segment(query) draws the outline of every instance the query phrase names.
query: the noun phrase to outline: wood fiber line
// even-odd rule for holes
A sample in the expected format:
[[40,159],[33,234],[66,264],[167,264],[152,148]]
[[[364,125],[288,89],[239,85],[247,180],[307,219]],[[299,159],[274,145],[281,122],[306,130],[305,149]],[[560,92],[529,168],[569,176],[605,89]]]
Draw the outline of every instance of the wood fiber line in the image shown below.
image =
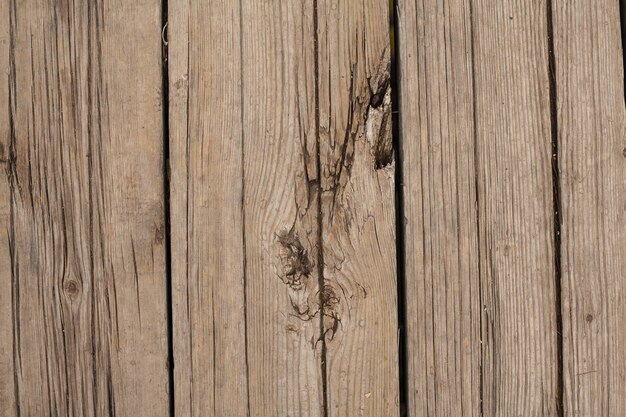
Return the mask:
[[127,415],[146,416],[167,416],[167,358],[161,110],[160,88],[160,4],[154,1],[111,3],[107,1],[92,3],[12,1],[3,3],[2,48],[2,122],[0,126],[0,157],[2,168],[0,206],[0,272],[3,277],[0,355],[0,415],[101,416]]

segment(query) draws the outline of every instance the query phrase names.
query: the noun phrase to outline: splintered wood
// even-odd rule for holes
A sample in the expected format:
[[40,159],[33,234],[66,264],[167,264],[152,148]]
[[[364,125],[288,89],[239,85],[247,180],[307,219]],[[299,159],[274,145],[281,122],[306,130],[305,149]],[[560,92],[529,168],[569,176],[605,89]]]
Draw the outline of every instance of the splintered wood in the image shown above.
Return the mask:
[[[203,6],[174,1],[169,23],[172,235],[176,412],[183,415],[333,416],[354,415],[398,415],[398,409],[394,162],[391,133],[390,59],[387,5],[383,2],[363,1],[243,2],[217,1]],[[231,30],[234,21],[241,25],[240,30]]]

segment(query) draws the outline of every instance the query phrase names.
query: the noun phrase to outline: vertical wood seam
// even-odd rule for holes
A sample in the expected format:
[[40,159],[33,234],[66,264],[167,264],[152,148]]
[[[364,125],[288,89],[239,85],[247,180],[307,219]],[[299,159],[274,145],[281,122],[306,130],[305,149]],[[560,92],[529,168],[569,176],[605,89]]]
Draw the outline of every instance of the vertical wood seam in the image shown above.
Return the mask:
[[407,316],[406,299],[407,295],[406,288],[406,249],[405,242],[406,238],[404,201],[403,168],[403,158],[400,133],[399,99],[401,95],[400,88],[400,57],[398,15],[398,0],[392,0],[392,8],[389,12],[390,26],[389,37],[391,59],[390,78],[391,93],[392,145],[395,152],[394,157],[396,161],[394,195],[395,193],[396,235],[396,259],[397,293],[398,346],[399,416],[406,416],[408,412],[409,383],[407,338],[406,329]]
[[560,176],[559,167],[557,96],[556,71],[556,63],[554,47],[554,40],[552,0],[547,0],[547,34],[549,91],[551,131],[551,152],[553,203],[553,219],[554,229],[553,233],[554,245],[554,262],[555,274],[554,278],[555,288],[555,304],[557,341],[556,345],[557,351],[557,377],[556,408],[559,417],[563,417],[564,413],[563,392],[564,388],[563,367],[563,327],[561,293],[561,207]]
[[474,164],[475,209],[475,216],[477,239],[478,244],[477,249],[478,286],[479,292],[478,296],[479,302],[479,318],[480,334],[479,385],[480,416],[484,416],[484,383],[483,364],[484,360],[483,341],[483,318],[484,304],[482,284],[482,266],[481,245],[482,239],[480,223],[480,218],[479,167],[478,132],[477,124],[478,118],[477,114],[476,79],[475,44],[475,29],[473,7],[473,1],[469,0],[470,21],[471,53],[471,71],[472,75],[471,79],[472,93],[472,109]]
[[318,243],[317,263],[319,286],[318,290],[319,296],[320,330],[319,341],[321,344],[321,358],[320,363],[321,369],[322,391],[322,407],[323,417],[329,417],[328,402],[328,394],[327,366],[326,362],[327,352],[324,324],[325,311],[324,288],[324,261],[323,238],[323,215],[321,178],[320,129],[320,107],[319,62],[319,53],[318,0],[313,0],[313,28],[314,58],[314,85],[315,119],[316,153],[317,187],[317,203],[318,207],[317,224],[317,245]]
[[243,303],[244,325],[244,342],[246,381],[247,411],[247,416],[249,417],[251,413],[250,402],[250,389],[249,366],[248,343],[248,319],[247,310],[248,306],[247,297],[247,261],[246,238],[245,207],[245,137],[244,120],[244,76],[243,61],[244,57],[243,48],[243,38],[244,34],[243,27],[243,1],[239,0],[239,44],[240,60],[239,64],[240,72],[240,113],[241,133],[240,137],[241,147],[241,211],[242,233],[242,241],[243,257],[242,261],[243,275]]
[[173,300],[172,261],[170,193],[171,189],[170,160],[169,103],[169,56],[167,31],[169,4],[167,0],[161,0],[161,37],[162,91],[161,102],[163,131],[163,168],[163,188],[165,233],[164,234],[166,289],[167,353],[168,399],[169,413],[170,417],[175,417],[174,353]]

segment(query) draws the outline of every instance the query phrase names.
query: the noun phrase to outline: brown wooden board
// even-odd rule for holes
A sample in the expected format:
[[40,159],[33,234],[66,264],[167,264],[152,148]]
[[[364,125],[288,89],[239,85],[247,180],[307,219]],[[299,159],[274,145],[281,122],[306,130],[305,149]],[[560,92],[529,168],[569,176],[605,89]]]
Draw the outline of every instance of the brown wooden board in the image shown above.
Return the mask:
[[2,169],[0,184],[0,272],[2,276],[0,328],[0,415],[101,416],[168,416],[166,284],[164,238],[163,137],[160,89],[162,82],[160,5],[159,1],[69,2],[8,1],[1,4],[2,23],[0,156]]
[[399,4],[400,128],[404,163],[403,167],[406,250],[409,404],[409,415],[447,415],[461,413],[496,416],[525,415],[555,416],[558,403],[558,351],[554,225],[551,165],[551,133],[547,9],[546,2],[511,0],[499,2],[478,1],[420,2]]
[[558,106],[558,146],[560,187],[563,343],[564,416],[626,416],[626,302],[626,122],[624,110],[624,83],[618,2],[602,1],[591,3],[583,1],[567,2],[556,0],[553,4],[556,95]]

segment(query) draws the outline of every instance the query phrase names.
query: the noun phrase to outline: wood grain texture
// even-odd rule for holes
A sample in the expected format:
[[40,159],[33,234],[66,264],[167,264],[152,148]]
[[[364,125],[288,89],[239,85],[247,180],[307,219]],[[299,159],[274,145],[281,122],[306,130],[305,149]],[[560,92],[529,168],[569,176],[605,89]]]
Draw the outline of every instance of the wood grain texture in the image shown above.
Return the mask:
[[0,318],[0,371],[0,417],[14,416],[16,409],[16,398],[14,374],[14,346],[12,312],[13,303],[12,298],[11,261],[7,232],[10,228],[11,200],[7,197],[10,193],[9,177],[6,175],[9,161],[10,126],[9,121],[10,110],[9,93],[9,81],[10,67],[8,59],[10,47],[10,3],[5,1],[0,3],[0,65],[0,197],[0,247]]
[[290,2],[274,1],[244,1],[241,17],[242,27],[242,74],[244,158],[244,189],[247,334],[250,412],[255,416],[276,415],[312,417],[324,415],[322,356],[320,337],[320,279],[318,273],[318,173],[316,161],[317,151],[315,120],[315,67],[313,33],[314,14],[313,1]]
[[473,107],[472,58],[470,2],[465,0],[441,1],[401,1],[398,10],[400,141],[402,145],[405,243],[407,360],[408,389],[408,416],[481,416],[481,346],[480,342],[481,304],[479,281],[475,154]]
[[501,2],[479,1],[472,3],[472,24],[474,36],[475,122],[476,131],[481,293],[484,310],[482,325],[483,364],[483,413],[492,416],[529,415],[540,416],[553,416],[557,414],[558,386],[558,370],[554,225],[551,165],[551,131],[548,47],[547,6],[546,1],[509,0]]
[[558,404],[558,344],[556,313],[556,291],[551,162],[551,133],[546,2],[510,0],[501,2],[475,1],[418,2],[402,4],[399,9],[400,110],[406,225],[407,312],[409,365],[409,404],[412,415],[432,416],[458,414],[500,416],[523,415],[555,416]]
[[246,355],[244,288],[244,253],[242,203],[242,112],[240,80],[240,57],[239,2],[230,1],[194,2],[170,1],[168,21],[169,94],[170,110],[170,205],[172,244],[172,269],[175,414],[187,416],[245,416],[248,409]]
[[321,188],[323,287],[322,291],[325,371],[326,376],[328,416],[398,416],[398,349],[394,180],[395,167],[391,128],[390,48],[387,4],[383,1],[359,0],[344,1],[322,0],[317,1],[317,50],[318,56],[317,79],[319,87],[319,140]]
[[558,140],[561,198],[561,220],[562,296],[564,372],[564,416],[626,416],[626,335],[623,324],[626,318],[626,123],[624,109],[623,66],[618,2],[602,1],[591,3],[583,1],[566,2],[557,0],[553,2],[555,53],[558,113]]
[[[194,415],[221,414],[264,416],[386,415],[397,408],[397,334],[395,264],[395,230],[389,82],[389,45],[386,4],[355,2],[345,5],[310,0],[299,2],[215,2],[207,6],[174,5],[170,20],[170,69],[173,274],[176,408],[179,413]],[[349,38],[342,31],[343,24],[350,28]],[[239,32],[231,26],[239,21]]]
[[161,83],[160,2],[144,1],[64,2],[17,1],[3,2],[2,75],[2,112],[1,135],[2,172],[0,202],[0,272],[2,276],[2,298],[0,368],[1,415],[95,416],[131,415],[138,416],[163,416],[168,415],[166,309],[164,235],[162,124],[159,90]]

